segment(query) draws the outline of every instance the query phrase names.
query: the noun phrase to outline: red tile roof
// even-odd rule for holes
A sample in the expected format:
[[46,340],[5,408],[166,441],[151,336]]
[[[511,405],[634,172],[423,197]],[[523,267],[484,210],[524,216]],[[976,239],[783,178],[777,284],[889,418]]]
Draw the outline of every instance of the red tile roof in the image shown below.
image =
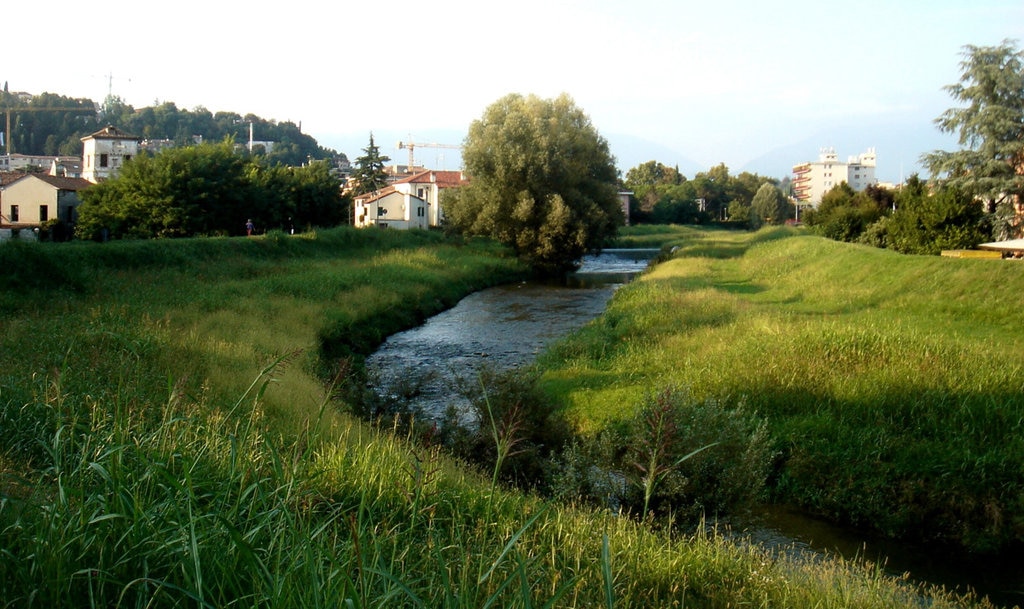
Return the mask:
[[[40,173],[30,173],[12,172],[2,174],[2,185],[7,186],[23,178],[34,177],[60,190],[71,191],[77,191],[82,190],[92,185],[91,182],[83,178],[56,176]],[[14,178],[8,180],[8,175]]]
[[439,188],[450,188],[459,186],[468,182],[461,171],[441,171],[427,170],[415,174],[406,178],[396,181],[396,183],[436,183]]

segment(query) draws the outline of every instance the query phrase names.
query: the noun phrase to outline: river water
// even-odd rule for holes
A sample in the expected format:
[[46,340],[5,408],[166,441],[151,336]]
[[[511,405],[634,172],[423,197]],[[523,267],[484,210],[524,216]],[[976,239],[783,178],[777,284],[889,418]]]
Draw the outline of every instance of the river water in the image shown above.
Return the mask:
[[[367,369],[386,393],[416,396],[412,404],[425,416],[439,418],[450,405],[466,411],[458,386],[473,382],[480,369],[507,370],[530,363],[545,347],[602,314],[613,292],[644,270],[658,249],[639,250],[607,250],[596,256],[588,256],[579,271],[560,283],[525,282],[492,288],[469,295],[454,307],[431,318],[421,326],[393,335],[366,361]],[[894,576],[910,572],[911,579],[963,590],[972,588],[1000,605],[1024,604],[1024,559],[981,559],[902,544],[845,529],[786,508],[768,506],[747,523],[734,523],[735,534],[763,546],[784,552],[830,553],[849,558],[876,562]]]
[[460,409],[464,402],[457,387],[473,381],[480,369],[506,370],[530,363],[546,346],[601,315],[615,290],[643,270],[657,253],[658,249],[612,250],[585,257],[579,271],[558,283],[523,282],[490,288],[467,296],[454,307],[430,318],[421,326],[390,336],[366,362],[367,370],[384,390],[395,395],[415,394],[414,406],[426,417],[439,418],[450,404]]

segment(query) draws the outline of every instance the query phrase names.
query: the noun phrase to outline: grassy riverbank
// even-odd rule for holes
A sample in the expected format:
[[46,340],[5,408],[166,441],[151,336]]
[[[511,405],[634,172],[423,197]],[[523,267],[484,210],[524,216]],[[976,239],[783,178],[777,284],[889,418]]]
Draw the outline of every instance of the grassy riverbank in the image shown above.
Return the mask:
[[[96,244],[0,246],[0,466],[0,598],[2,607],[486,607],[725,607],[729,606],[918,607],[918,594],[870,569],[829,561],[806,564],[728,543],[709,534],[690,536],[651,531],[626,518],[557,504],[494,487],[488,474],[475,473],[431,448],[355,421],[323,386],[324,356],[343,357],[370,349],[382,337],[456,301],[462,294],[523,272],[504,252],[486,243],[451,243],[436,234],[338,230],[308,236]],[[968,607],[971,603],[926,590],[930,607]]]
[[675,236],[642,230],[632,239],[659,240],[678,247],[671,259],[617,293],[604,317],[559,346],[543,360],[545,389],[563,404],[581,429],[597,430],[625,416],[648,394],[667,386],[685,387],[697,400],[711,398],[744,406],[767,419],[780,459],[772,490],[779,500],[795,503],[833,519],[901,538],[951,542],[975,550],[1002,550],[1024,541],[1024,370],[1020,355],[1024,326],[1020,297],[1024,290],[1024,269],[1018,263],[909,256],[836,242],[782,228],[750,233],[682,230]]

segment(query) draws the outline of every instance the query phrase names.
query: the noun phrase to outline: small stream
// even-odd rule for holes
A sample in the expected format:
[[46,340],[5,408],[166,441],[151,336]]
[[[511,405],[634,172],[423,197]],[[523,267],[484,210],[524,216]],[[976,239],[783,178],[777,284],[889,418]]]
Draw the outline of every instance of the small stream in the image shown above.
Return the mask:
[[[508,370],[530,363],[545,347],[602,314],[615,290],[643,271],[659,250],[612,250],[585,258],[581,269],[561,283],[524,282],[487,289],[466,297],[454,307],[431,318],[420,326],[392,336],[366,361],[367,369],[388,392],[416,394],[414,405],[424,416],[440,418],[449,405],[465,410],[458,386],[473,382],[479,370],[485,367],[495,370]],[[1000,605],[1024,604],[1024,558],[985,560],[920,548],[850,531],[785,507],[767,506],[745,524],[733,524],[734,533],[765,547],[784,552],[828,553],[880,563],[892,575],[910,574],[912,579],[962,590],[972,588]]]
[[644,270],[659,249],[636,249],[632,250],[604,250],[601,254],[586,257],[580,270],[559,283],[528,281],[491,288],[468,295],[454,307],[430,318],[421,326],[390,336],[366,362],[367,369],[387,391],[405,394],[415,386],[415,406],[423,415],[439,419],[449,405],[459,406],[463,401],[458,390],[460,384],[471,382],[481,369],[506,370],[530,363],[545,347],[600,315],[616,289]]

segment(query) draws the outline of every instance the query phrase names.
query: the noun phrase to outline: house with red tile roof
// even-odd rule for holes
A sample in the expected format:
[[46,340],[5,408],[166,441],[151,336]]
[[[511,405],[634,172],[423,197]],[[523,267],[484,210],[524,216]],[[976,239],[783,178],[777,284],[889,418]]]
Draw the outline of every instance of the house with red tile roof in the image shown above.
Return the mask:
[[440,204],[440,194],[443,190],[460,186],[469,182],[461,171],[446,171],[424,170],[408,177],[397,181],[392,184],[396,191],[412,195],[425,201],[427,208],[428,227],[438,227],[442,225],[444,218],[444,214]]
[[391,228],[403,230],[417,228],[424,229],[428,228],[427,204],[425,200],[406,192],[399,191],[393,184],[380,190],[354,197],[354,223],[356,227],[376,226],[382,228]]

